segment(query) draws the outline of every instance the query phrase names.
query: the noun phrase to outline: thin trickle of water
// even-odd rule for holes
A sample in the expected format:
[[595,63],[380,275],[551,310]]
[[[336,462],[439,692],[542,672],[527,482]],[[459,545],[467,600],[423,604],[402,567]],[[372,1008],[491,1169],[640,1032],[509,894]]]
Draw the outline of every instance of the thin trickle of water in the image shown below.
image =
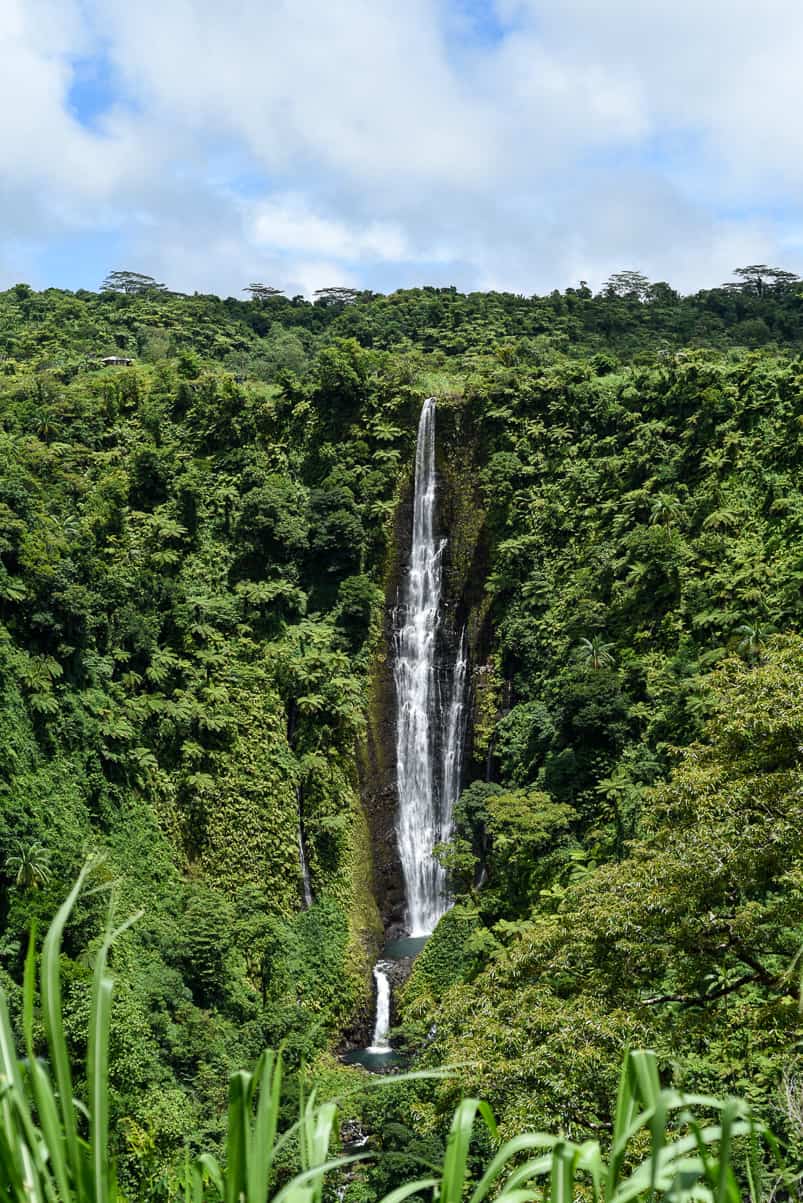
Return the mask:
[[390,1052],[391,1048],[389,1037],[390,1025],[390,979],[385,971],[387,967],[385,962],[379,961],[374,967],[373,972],[376,988],[376,1011],[374,1031],[372,1042],[367,1051],[376,1054]]
[[[464,742],[464,727],[467,669],[466,632],[462,629],[452,676],[449,700],[443,711],[441,798],[441,842],[447,842],[452,834],[453,811],[460,791]],[[444,895],[442,913],[448,907],[448,896]]]
[[313,903],[313,897],[311,889],[311,881],[304,846],[302,828],[299,820],[298,829],[298,842],[299,858],[302,880],[302,891],[303,901],[305,909],[309,909]]
[[449,904],[445,871],[432,854],[435,846],[449,836],[451,829],[452,810],[460,784],[466,669],[465,639],[463,635],[447,697],[442,700],[436,682],[436,643],[441,595],[441,561],[446,541],[435,537],[436,476],[435,469],[435,400],[431,397],[423,404],[418,430],[415,467],[412,540],[409,574],[397,618],[396,651],[393,674],[396,688],[396,757],[398,796],[397,840],[405,884],[410,935],[415,936],[430,934]]

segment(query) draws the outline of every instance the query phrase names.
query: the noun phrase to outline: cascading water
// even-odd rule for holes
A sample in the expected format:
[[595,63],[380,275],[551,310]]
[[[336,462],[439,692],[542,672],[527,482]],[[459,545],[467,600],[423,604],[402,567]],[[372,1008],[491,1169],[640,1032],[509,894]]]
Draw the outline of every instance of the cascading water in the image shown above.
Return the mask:
[[[433,856],[434,847],[451,836],[453,808],[460,790],[464,741],[468,660],[465,629],[460,634],[454,665],[446,672],[439,639],[441,591],[441,560],[447,540],[435,537],[436,476],[435,471],[435,400],[429,397],[422,409],[417,436],[413,512],[413,532],[409,574],[395,618],[396,758],[398,794],[397,838],[406,891],[409,933],[418,940],[429,935],[450,904],[445,871]],[[376,1013],[372,1045],[344,1054],[344,1059],[383,1073],[395,1061],[389,1038],[391,1001],[390,960],[379,960],[373,970],[376,992]],[[386,946],[383,957],[404,959],[415,955],[414,940],[404,939]]]
[[313,899],[310,876],[305,852],[302,828],[299,820],[297,840],[298,838],[299,861],[302,880],[302,896],[305,909],[309,909],[313,903]]
[[374,966],[373,972],[376,988],[376,1011],[374,1031],[372,1042],[367,1051],[373,1054],[379,1054],[392,1052],[389,1039],[390,1023],[390,982],[386,971],[387,966],[381,961]]
[[[454,807],[460,792],[464,739],[464,721],[467,669],[466,632],[462,629],[451,682],[450,698],[443,710],[441,796],[441,828],[440,841],[447,842],[452,834],[452,822]],[[444,911],[449,899],[444,897]]]
[[435,536],[436,475],[435,470],[435,399],[430,397],[423,405],[418,430],[415,466],[412,542],[409,573],[397,624],[394,678],[396,689],[396,758],[398,793],[397,838],[406,891],[409,929],[412,936],[429,935],[449,905],[445,871],[433,855],[433,848],[450,834],[453,806],[459,789],[466,668],[465,639],[462,635],[447,699],[442,698],[436,682],[436,643],[441,595],[441,562],[446,541]]

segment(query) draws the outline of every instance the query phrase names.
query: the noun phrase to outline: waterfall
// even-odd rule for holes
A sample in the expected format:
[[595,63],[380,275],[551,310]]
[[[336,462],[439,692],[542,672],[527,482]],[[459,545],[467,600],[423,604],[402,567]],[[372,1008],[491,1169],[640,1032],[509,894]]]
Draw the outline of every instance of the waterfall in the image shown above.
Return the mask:
[[[441,841],[445,842],[451,837],[453,812],[460,790],[464,741],[464,720],[467,666],[466,635],[464,627],[461,633],[457,655],[452,676],[449,702],[443,709],[441,800]],[[443,898],[444,910],[447,899]]]
[[374,966],[373,974],[376,985],[376,1013],[374,1031],[372,1042],[367,1052],[376,1054],[390,1052],[391,1048],[389,1039],[390,1023],[390,982],[385,969],[385,962],[380,961]]
[[396,690],[396,758],[398,793],[397,837],[405,885],[410,933],[414,936],[430,934],[449,904],[445,872],[433,855],[434,846],[450,836],[452,811],[460,783],[466,667],[465,635],[461,639],[447,698],[442,698],[436,682],[436,643],[441,595],[441,562],[446,540],[435,537],[436,476],[435,471],[435,400],[429,397],[423,405],[418,430],[415,465],[412,541],[409,572],[397,623],[394,679]]
[[303,900],[305,909],[309,909],[313,903],[310,876],[305,853],[301,823],[299,820],[298,829],[298,840],[299,860],[302,878],[302,886]]

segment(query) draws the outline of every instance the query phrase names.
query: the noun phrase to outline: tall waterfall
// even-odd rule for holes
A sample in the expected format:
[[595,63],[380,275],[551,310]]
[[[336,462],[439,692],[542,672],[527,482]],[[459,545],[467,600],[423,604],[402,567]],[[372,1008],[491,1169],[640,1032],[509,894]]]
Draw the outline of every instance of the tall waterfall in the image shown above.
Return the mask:
[[418,430],[415,466],[412,543],[409,575],[403,597],[396,637],[394,676],[396,691],[396,760],[399,803],[397,825],[398,846],[405,883],[410,933],[414,936],[429,934],[449,905],[445,872],[433,855],[434,846],[450,835],[453,804],[459,791],[466,670],[465,640],[463,636],[450,685],[439,690],[436,679],[436,644],[441,593],[441,562],[446,540],[436,538],[434,531],[436,496],[435,449],[435,399],[430,397],[423,405]]
[[372,1053],[384,1053],[392,1051],[389,1039],[390,1023],[390,981],[385,971],[386,965],[380,960],[373,969],[377,995],[375,1024],[372,1042],[368,1050]]

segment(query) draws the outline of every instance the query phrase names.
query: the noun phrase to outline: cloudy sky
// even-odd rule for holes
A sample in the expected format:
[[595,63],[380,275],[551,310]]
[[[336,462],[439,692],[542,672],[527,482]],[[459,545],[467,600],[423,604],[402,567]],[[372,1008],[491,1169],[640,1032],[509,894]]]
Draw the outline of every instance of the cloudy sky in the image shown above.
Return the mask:
[[727,280],[733,267],[759,261],[803,272],[803,3],[796,0],[539,0],[52,0],[0,0],[0,288],[22,279],[37,286],[96,287],[109,268],[128,268],[152,274],[177,289],[236,294],[252,279],[263,280],[294,293],[341,283],[386,291],[423,282],[536,293],[586,280],[597,286],[611,271],[630,266],[687,291]]

